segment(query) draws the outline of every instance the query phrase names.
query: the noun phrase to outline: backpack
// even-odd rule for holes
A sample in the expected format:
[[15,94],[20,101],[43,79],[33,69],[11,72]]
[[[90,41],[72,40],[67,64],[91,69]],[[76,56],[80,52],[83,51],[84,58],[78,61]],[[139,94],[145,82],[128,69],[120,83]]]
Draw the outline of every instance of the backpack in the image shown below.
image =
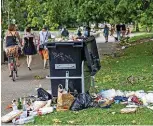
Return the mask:
[[61,35],[65,37],[69,36],[69,34],[68,30],[64,29],[61,34]]
[[80,36],[82,35],[81,31],[79,29],[77,35]]
[[84,36],[88,37],[88,31],[86,30],[85,29]]

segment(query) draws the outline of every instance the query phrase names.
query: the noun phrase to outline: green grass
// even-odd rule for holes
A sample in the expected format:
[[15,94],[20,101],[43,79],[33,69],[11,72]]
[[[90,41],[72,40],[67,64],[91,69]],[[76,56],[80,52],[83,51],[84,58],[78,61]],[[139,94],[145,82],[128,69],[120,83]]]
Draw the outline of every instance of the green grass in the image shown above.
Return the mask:
[[[96,78],[97,83],[95,84],[97,85],[99,90],[105,89],[109,89],[113,88],[123,90],[123,91],[128,90],[144,90],[146,91],[153,90],[153,42],[148,42],[133,46],[132,46],[126,49],[122,52],[120,53],[120,57],[114,58],[108,57],[108,56],[104,58],[103,59],[101,63],[102,67],[100,71],[97,73]],[[82,110],[78,112],[66,111],[68,112],[56,112],[56,111],[50,114],[35,118],[35,124],[38,125],[51,125],[56,124],[63,125],[68,124],[73,125],[71,124],[86,125],[88,124],[97,125],[97,124],[102,125],[153,125],[153,111],[149,109],[145,108],[139,108],[137,112],[136,113],[126,114],[120,114],[120,110],[126,106],[118,104],[114,104],[108,109],[91,108],[84,110]],[[128,77],[132,75],[135,77],[140,77],[139,81],[136,83],[132,84],[124,83]],[[59,120],[56,122],[53,120],[55,119]],[[115,114],[111,113],[115,111]]]
[[153,33],[147,33],[149,34],[138,35],[140,36],[135,36],[129,39],[129,43],[130,41],[131,43],[136,41],[149,38],[153,38]]
[[[120,53],[121,56],[117,58],[113,58],[107,57],[103,59],[102,64],[102,69],[98,73],[96,76],[97,84],[98,85],[100,89],[115,88],[115,89],[128,90],[152,90],[153,88],[153,42],[148,42],[146,43],[145,43],[129,47],[124,52]],[[131,76],[132,75],[139,78],[140,78],[138,83],[132,84],[134,85],[129,84],[125,84],[126,81],[129,76]]]
[[[125,106],[121,105],[113,105],[111,109],[104,109],[92,108],[79,111],[78,113],[70,111],[64,112],[55,112],[48,115],[43,116],[35,118],[36,126],[37,124],[42,125],[51,125],[55,124],[68,125],[89,125],[96,125],[100,124],[107,125],[129,125],[136,124],[140,125],[145,124],[153,124],[153,118],[152,120],[153,112],[147,109],[140,109],[136,112],[138,113],[128,114],[120,114],[120,109],[121,109]],[[57,118],[58,122],[53,121]],[[112,114],[112,112],[115,112],[115,114]]]

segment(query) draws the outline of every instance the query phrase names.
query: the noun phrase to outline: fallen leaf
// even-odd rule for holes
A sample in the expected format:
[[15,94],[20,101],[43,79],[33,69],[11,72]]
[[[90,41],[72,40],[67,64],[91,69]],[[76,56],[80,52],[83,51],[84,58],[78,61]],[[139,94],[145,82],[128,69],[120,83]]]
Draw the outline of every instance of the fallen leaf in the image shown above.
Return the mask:
[[114,116],[116,112],[112,112],[112,113]]
[[134,120],[131,122],[134,124],[136,124],[136,121]]
[[66,121],[70,124],[74,124],[75,121]]
[[78,114],[80,112],[75,111],[72,113]]
[[62,122],[58,119],[53,119],[53,122],[56,123],[60,123]]

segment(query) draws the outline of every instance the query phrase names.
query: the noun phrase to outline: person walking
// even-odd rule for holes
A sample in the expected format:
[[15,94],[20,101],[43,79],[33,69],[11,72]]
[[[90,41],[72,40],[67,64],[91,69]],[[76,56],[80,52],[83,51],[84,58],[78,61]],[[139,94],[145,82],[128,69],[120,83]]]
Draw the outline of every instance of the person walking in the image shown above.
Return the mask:
[[103,33],[104,33],[104,36],[107,44],[108,41],[109,31],[109,27],[106,25],[105,25]]
[[48,51],[45,45],[44,45],[47,41],[48,43],[48,39],[51,38],[51,33],[48,31],[46,26],[45,26],[41,29],[43,30],[39,32],[39,53],[41,56],[44,62],[44,69],[46,69],[47,63],[48,58],[49,59]]
[[[20,49],[19,44],[21,45],[22,45],[22,44],[19,33],[16,31],[16,29],[15,24],[10,24],[8,27],[8,31],[6,32],[5,39],[5,44],[4,42],[5,46],[5,50],[7,58],[10,54],[13,54],[15,58],[17,67],[18,67],[20,66],[19,59],[18,60],[20,52],[19,51]],[[12,76],[10,68],[10,61],[8,60],[9,77],[13,77]],[[17,40],[18,38],[18,41]],[[18,42],[19,41],[19,43]]]
[[116,26],[117,38],[119,42],[120,40],[121,29],[121,25],[119,24],[118,24]]
[[80,25],[77,30],[77,36],[80,37],[82,36]]
[[111,36],[115,35],[114,34],[115,29],[113,25],[111,25],[111,28],[110,33],[111,31],[110,36]]
[[121,27],[122,36],[124,39],[126,31],[126,27],[125,24],[122,24]]
[[128,27],[126,32],[126,36],[129,37],[130,37],[130,28]]
[[69,33],[67,29],[65,28],[67,27],[64,27],[61,32],[61,36],[65,38],[69,37]]
[[35,49],[34,41],[35,37],[34,36],[31,32],[31,28],[29,26],[28,28],[27,26],[26,31],[23,38],[24,38],[24,41],[23,52],[27,57],[27,66],[30,71],[31,71],[31,69],[32,55],[33,55],[37,54],[36,47]]

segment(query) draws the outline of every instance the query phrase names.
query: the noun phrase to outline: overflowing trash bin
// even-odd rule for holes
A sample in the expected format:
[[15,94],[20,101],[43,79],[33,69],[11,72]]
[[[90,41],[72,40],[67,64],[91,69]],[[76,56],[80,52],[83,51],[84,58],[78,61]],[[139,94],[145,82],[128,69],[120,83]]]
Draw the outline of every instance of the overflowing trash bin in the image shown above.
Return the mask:
[[51,80],[51,88],[52,94],[55,98],[57,95],[58,85],[61,84],[66,89],[71,92],[76,93],[84,93],[89,90],[91,82],[91,76],[94,76],[96,73],[100,68],[100,62],[97,47],[95,38],[92,35],[90,38],[84,39],[80,41],[65,41],[59,42],[47,43],[46,46],[48,48],[49,54],[50,74],[51,75],[46,77],[46,78]]

